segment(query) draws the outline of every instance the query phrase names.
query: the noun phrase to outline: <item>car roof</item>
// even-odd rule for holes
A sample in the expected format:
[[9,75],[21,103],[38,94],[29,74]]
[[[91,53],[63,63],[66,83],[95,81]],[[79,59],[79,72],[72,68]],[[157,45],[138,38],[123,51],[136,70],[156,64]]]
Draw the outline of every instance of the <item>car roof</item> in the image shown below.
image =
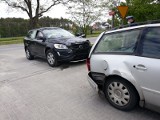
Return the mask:
[[156,24],[151,24],[139,25],[133,26],[129,26],[122,28],[110,30],[111,31],[106,31],[105,34],[116,32],[124,31],[129,30],[141,28],[148,27],[156,27],[160,26],[160,23],[154,23]]
[[30,31],[37,30],[44,31],[42,30],[54,29],[61,29],[63,28],[55,27],[41,27],[43,28],[38,28],[30,30]]

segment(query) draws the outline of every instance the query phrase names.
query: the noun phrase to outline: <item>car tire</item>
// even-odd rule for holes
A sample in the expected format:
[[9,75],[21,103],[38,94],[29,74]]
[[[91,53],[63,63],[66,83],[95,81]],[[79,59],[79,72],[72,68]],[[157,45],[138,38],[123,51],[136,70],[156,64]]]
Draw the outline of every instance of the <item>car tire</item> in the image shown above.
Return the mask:
[[34,58],[34,57],[31,53],[28,47],[25,49],[26,57],[28,60],[33,60]]
[[48,50],[46,53],[46,58],[49,65],[49,66],[53,67],[58,66],[57,56],[56,55],[52,50]]
[[137,92],[135,88],[127,81],[121,78],[112,78],[108,80],[107,81],[105,85],[105,89],[104,92],[107,99],[111,105],[120,110],[124,111],[128,111],[133,109],[137,106],[139,101],[139,97]]

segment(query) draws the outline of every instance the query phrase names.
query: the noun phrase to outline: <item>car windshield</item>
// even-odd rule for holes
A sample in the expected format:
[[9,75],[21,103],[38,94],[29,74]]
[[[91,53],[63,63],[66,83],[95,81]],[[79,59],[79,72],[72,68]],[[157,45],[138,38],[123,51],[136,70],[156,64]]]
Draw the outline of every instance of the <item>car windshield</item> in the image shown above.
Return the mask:
[[66,38],[70,37],[74,37],[74,35],[67,31],[59,28],[55,28],[53,29],[49,29],[43,30],[44,35],[48,38],[55,38],[68,37]]

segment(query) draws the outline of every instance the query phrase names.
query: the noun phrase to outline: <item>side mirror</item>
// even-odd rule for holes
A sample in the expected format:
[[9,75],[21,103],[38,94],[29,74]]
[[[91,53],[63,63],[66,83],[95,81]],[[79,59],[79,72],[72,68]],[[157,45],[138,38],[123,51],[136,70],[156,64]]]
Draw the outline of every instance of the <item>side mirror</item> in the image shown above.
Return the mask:
[[75,33],[75,36],[79,37],[81,34],[79,33]]
[[47,39],[45,37],[39,36],[36,38],[39,40],[45,41]]
[[79,37],[86,38],[86,34],[83,34]]
[[79,37],[86,38],[86,35],[83,33],[76,33],[75,36]]

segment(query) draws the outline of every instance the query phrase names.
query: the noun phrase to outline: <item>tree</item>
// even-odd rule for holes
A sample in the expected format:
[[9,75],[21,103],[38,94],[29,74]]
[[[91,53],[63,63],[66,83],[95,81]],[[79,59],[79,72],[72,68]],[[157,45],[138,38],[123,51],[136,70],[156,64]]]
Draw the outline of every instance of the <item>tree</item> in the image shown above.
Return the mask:
[[108,0],[76,0],[74,1],[73,2],[73,3],[68,5],[68,11],[67,13],[71,15],[72,20],[79,26],[80,26],[81,29],[82,27],[82,32],[86,34],[90,24],[94,22],[100,18],[103,14],[105,9],[106,9],[106,5],[110,2],[110,0],[106,1]]
[[25,36],[28,30],[28,20],[21,18],[1,18],[0,21],[0,37],[12,37]]
[[71,20],[63,18],[57,19],[59,18],[54,18],[54,19],[47,16],[48,17],[44,17],[40,18],[39,23],[40,26],[46,26],[55,27],[59,27],[63,28],[67,30],[71,30],[72,25],[74,25],[74,24]]
[[[160,0],[125,0],[125,2],[121,2],[120,5],[128,6],[129,7],[128,12],[126,16],[130,16],[130,15],[134,16],[136,22],[143,22],[153,20],[159,20],[160,18],[160,10],[159,12],[160,4]],[[115,11],[116,11],[117,14],[115,16],[115,24],[116,22],[115,26],[121,26],[122,21],[126,24],[127,24],[127,20],[123,21],[117,9],[117,7],[112,4],[108,7],[111,9]],[[111,21],[112,20],[108,20],[109,24]]]
[[160,19],[160,10],[159,12],[160,4],[160,0],[126,0],[126,3],[124,3],[128,6],[129,6],[128,16],[129,15],[133,15],[135,18],[137,23],[138,22],[142,22],[150,20],[156,20]]
[[[28,26],[29,26],[28,23],[29,20],[21,18],[0,18],[0,37],[13,37],[26,36],[27,33],[29,29]],[[73,22],[67,19],[59,18],[61,19],[55,18],[45,17],[41,17],[39,20],[38,27],[59,27],[63,28],[67,30],[72,30],[72,26],[75,24]]]
[[1,0],[1,1],[6,3],[8,6],[13,8],[22,10],[22,11],[26,12],[29,17],[29,22],[30,28],[34,28],[37,27],[39,18],[42,16],[43,16],[43,14],[50,10],[52,7],[58,4],[67,2],[69,0]]

